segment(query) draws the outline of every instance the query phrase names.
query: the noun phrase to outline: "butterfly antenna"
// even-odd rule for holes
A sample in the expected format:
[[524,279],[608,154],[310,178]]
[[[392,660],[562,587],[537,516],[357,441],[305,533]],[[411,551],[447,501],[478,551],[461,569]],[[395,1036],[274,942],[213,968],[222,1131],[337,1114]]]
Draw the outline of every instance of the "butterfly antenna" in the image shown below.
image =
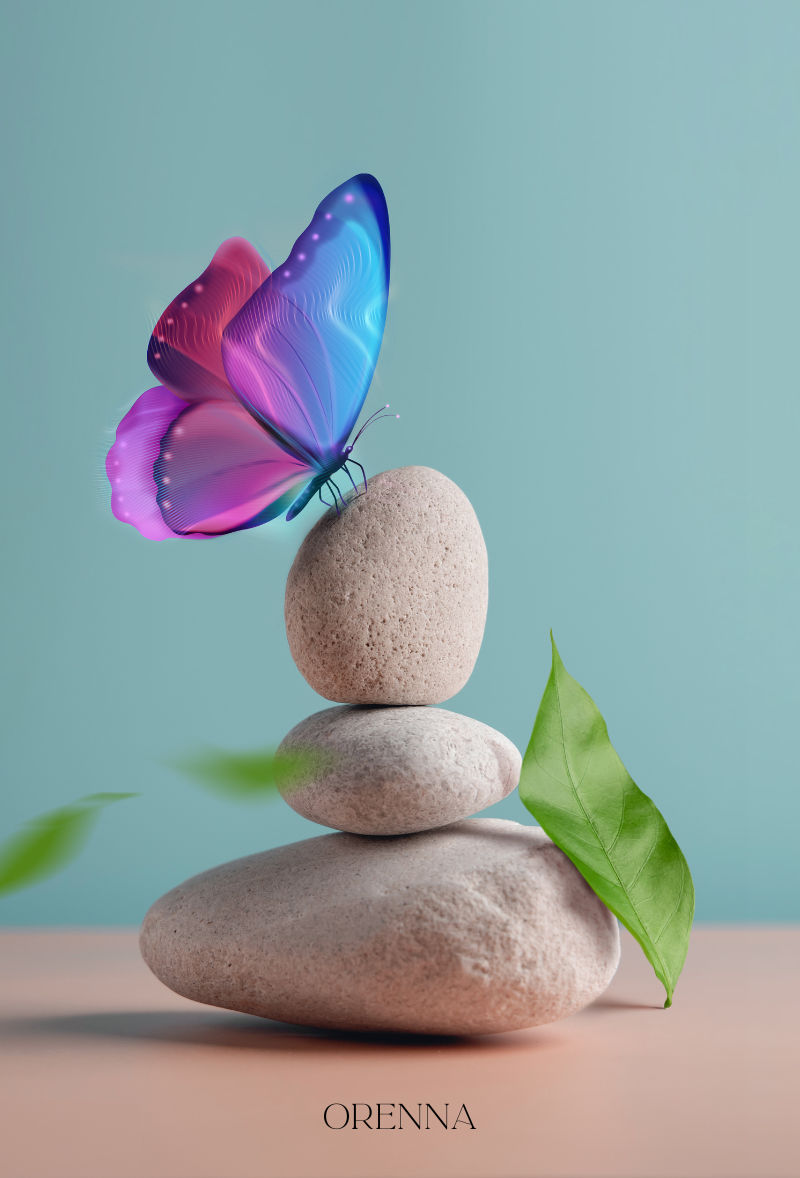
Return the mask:
[[376,420],[380,420],[386,417],[395,417],[399,419],[399,415],[384,414],[384,410],[390,408],[388,403],[372,414],[367,420],[358,432],[352,443],[350,449],[354,446],[365,429]]

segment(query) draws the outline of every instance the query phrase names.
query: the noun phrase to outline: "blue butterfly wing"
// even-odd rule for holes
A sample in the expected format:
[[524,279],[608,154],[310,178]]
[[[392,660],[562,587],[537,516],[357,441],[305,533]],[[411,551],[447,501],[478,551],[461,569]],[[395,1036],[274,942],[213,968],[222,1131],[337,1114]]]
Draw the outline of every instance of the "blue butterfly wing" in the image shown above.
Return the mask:
[[388,213],[382,188],[372,176],[362,173],[334,190],[320,203],[309,226],[297,240],[288,258],[253,294],[222,333],[222,357],[226,374],[239,399],[269,430],[314,468],[321,471],[339,458],[364,403],[378,357],[385,324],[390,272],[390,243]]

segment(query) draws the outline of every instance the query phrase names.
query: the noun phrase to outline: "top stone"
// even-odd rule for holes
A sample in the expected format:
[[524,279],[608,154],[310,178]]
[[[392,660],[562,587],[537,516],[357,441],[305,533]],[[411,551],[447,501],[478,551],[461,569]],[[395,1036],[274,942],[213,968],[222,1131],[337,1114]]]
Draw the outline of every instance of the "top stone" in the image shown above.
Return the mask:
[[368,480],[367,492],[353,498],[339,516],[332,508],[313,526],[300,547],[287,579],[285,617],[290,650],[297,666],[312,688],[329,701],[354,704],[415,705],[441,703],[454,695],[466,684],[476,661],[484,630],[488,599],[488,559],[476,513],[462,491],[449,478],[430,468],[411,466],[381,473]]

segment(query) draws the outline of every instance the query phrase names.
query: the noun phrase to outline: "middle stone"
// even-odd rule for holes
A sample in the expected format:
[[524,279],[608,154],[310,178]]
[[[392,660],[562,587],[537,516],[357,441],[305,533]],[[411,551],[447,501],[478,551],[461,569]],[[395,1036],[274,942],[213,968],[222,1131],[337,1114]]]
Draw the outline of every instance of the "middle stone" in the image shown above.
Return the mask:
[[391,707],[350,705],[328,708],[303,720],[284,738],[277,753],[300,749],[322,753],[320,772],[289,787],[280,786],[283,797],[296,812],[327,827],[363,835],[399,835],[438,827],[475,814],[510,794],[519,782],[522,755],[507,737],[479,721],[442,709],[423,706]]

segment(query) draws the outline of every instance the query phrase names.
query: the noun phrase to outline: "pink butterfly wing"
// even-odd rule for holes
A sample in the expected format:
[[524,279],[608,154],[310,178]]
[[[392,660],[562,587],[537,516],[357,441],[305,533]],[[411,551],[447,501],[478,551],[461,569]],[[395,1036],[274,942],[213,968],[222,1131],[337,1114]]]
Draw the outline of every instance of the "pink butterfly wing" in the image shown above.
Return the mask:
[[255,249],[243,238],[230,238],[219,247],[206,270],[171,302],[159,319],[149,342],[147,358],[151,370],[158,380],[175,394],[190,403],[209,400],[236,400],[235,395],[226,377],[221,357],[221,339],[224,328],[269,275],[270,271]]
[[161,516],[174,535],[218,535],[259,525],[284,511],[297,493],[298,485],[308,481],[316,472],[301,459],[282,447],[238,402],[206,401],[188,407],[170,424],[161,441],[160,453],[152,468]]
[[148,390],[141,395],[117,427],[116,439],[106,457],[106,471],[112,487],[111,508],[116,519],[135,526],[146,538],[157,540],[172,538],[176,535],[165,522],[157,502],[153,465],[159,455],[161,440],[173,420],[187,408],[187,403],[165,388],[159,386]]

